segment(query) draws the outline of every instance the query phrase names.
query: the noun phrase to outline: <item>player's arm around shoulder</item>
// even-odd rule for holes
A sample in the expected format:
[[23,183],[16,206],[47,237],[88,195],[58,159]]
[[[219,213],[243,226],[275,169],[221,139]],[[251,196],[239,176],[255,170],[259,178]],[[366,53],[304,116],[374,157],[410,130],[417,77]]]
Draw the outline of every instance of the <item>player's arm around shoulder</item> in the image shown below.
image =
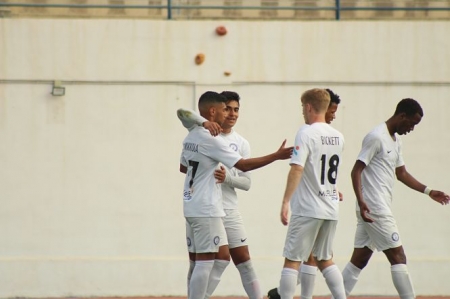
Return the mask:
[[179,119],[182,123],[182,125],[190,131],[196,126],[202,126],[210,132],[212,136],[216,136],[222,132],[222,128],[218,123],[209,121],[193,110],[181,108],[177,110],[177,115]]

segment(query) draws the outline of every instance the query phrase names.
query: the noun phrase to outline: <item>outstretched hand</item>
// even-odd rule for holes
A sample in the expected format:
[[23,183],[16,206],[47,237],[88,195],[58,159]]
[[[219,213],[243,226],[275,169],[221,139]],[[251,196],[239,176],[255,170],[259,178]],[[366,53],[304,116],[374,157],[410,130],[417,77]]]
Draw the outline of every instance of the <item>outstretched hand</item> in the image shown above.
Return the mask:
[[216,136],[220,134],[222,132],[222,128],[221,127],[218,123],[209,121],[205,121],[203,124],[203,127],[209,131],[211,131],[210,132],[212,136]]
[[279,149],[275,153],[278,161],[279,160],[283,160],[291,158],[293,150],[293,147],[285,147],[286,141],[286,139],[285,139]]
[[450,203],[450,196],[447,194],[441,191],[436,190],[432,190],[429,195],[433,200],[443,205],[446,205]]

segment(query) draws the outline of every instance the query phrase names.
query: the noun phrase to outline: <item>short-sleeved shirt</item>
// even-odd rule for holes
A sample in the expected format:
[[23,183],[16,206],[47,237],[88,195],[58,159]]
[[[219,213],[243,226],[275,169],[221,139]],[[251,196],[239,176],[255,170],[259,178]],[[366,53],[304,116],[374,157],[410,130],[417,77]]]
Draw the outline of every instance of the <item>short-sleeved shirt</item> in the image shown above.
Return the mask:
[[[230,148],[235,151],[239,153],[244,159],[250,158],[250,146],[247,140],[233,130],[228,134],[220,134],[228,143]],[[223,205],[224,209],[238,209],[238,199],[237,194],[234,188],[226,184],[222,184],[222,191]],[[238,176],[243,172],[233,167],[231,169],[227,167],[228,172],[233,176]]]
[[303,173],[302,178],[291,199],[291,205],[292,215],[297,215],[320,219],[333,220],[338,220],[339,204],[339,197],[336,185],[337,181],[338,168],[341,161],[341,156],[344,144],[344,137],[340,132],[329,125],[325,123],[314,123],[309,126],[302,126],[298,131],[295,140],[294,148],[290,163],[299,165],[303,167]]
[[[362,192],[363,198],[367,205],[371,213],[382,215],[391,215],[392,192],[396,176],[395,169],[404,165],[401,148],[401,140],[396,133],[394,141],[388,130],[386,123],[382,123],[376,127],[364,137],[362,144],[362,148],[357,159],[364,163],[366,166],[363,171],[361,176]],[[355,209],[360,210],[357,204]]]
[[223,209],[221,189],[220,184],[216,184],[214,173],[220,162],[227,167],[232,168],[242,157],[230,148],[228,143],[220,136],[215,137],[211,136],[209,131],[200,126],[191,130],[184,140],[180,163],[187,167],[187,171],[185,181],[183,195],[184,217],[221,217],[225,216]]

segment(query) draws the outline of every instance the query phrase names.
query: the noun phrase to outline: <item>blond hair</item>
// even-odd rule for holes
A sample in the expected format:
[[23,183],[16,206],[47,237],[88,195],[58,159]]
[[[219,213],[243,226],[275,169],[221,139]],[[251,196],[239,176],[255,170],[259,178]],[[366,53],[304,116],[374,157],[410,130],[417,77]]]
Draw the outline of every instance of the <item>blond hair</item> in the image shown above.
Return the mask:
[[330,95],[325,89],[313,88],[315,89],[311,89],[304,92],[301,97],[301,101],[303,104],[307,103],[311,105],[313,109],[316,113],[325,113],[327,110],[329,106],[331,100]]

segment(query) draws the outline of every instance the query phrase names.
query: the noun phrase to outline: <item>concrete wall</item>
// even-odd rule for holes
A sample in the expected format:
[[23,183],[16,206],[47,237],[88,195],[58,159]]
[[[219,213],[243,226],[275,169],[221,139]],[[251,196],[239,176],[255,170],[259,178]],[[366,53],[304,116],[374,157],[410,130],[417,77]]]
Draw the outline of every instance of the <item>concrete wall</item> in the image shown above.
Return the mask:
[[[355,227],[354,200],[349,174],[364,135],[374,126],[390,117],[400,99],[412,96],[422,104],[426,116],[412,134],[403,138],[407,169],[428,186],[450,192],[448,181],[450,135],[447,130],[450,125],[448,116],[450,84],[450,41],[447,37],[450,27],[449,22],[250,22],[106,20],[52,20],[2,19],[0,26],[0,297],[107,296],[184,295],[187,264],[181,196],[183,177],[178,171],[181,142],[186,133],[175,116],[177,107],[194,108],[197,97],[206,90],[236,90],[242,97],[241,116],[236,129],[250,141],[254,157],[274,151],[285,137],[291,143],[302,120],[299,99],[301,92],[311,87],[330,87],[343,98],[334,125],[345,134],[345,152],[338,185],[346,198],[341,207],[341,218],[335,242],[335,261],[342,270],[351,255]],[[394,210],[408,258],[410,272],[418,295],[450,295],[450,286],[447,282],[450,266],[448,207],[443,207],[398,183],[395,188]],[[277,286],[282,265],[282,250],[286,228],[279,223],[279,209],[289,167],[287,162],[279,162],[253,172],[253,184],[250,192],[240,192],[241,208],[247,227],[254,264],[264,290]],[[361,276],[353,294],[392,295],[396,293],[390,278],[388,261],[378,252]],[[216,295],[245,295],[236,269],[230,266],[217,290]],[[50,96],[52,80],[62,80],[66,90],[65,97]],[[330,293],[319,273],[314,294],[323,295]],[[214,35],[214,28],[224,23],[230,31],[224,38]],[[207,56],[202,66],[194,65],[194,56],[201,52]]]

